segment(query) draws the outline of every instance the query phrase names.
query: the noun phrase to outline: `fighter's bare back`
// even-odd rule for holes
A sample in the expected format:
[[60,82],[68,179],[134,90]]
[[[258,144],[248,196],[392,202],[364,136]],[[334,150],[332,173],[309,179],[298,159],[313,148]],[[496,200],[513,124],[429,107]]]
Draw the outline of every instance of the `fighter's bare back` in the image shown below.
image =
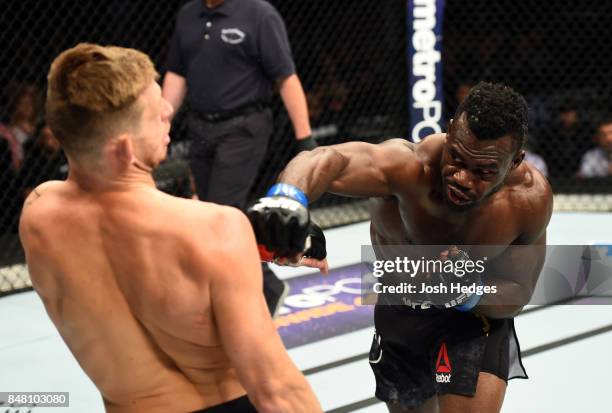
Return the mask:
[[212,314],[210,291],[206,273],[214,268],[216,243],[225,243],[221,229],[234,214],[228,208],[172,197],[148,187],[127,191],[87,193],[70,181],[44,183],[32,193],[25,206],[21,230],[27,254],[37,258],[28,260],[34,286],[43,298],[49,315],[82,367],[97,385],[103,395],[108,412],[139,411],[176,411],[195,410],[203,405],[214,405],[246,394],[224,350]]

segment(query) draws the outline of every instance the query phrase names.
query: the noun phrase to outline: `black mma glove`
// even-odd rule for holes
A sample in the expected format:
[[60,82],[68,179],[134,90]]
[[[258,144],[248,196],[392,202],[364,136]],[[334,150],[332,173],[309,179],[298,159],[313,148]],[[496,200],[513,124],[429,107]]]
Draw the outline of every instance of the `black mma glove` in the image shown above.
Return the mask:
[[297,140],[296,143],[295,150],[296,154],[301,152],[304,151],[308,151],[314,149],[318,146],[315,140],[312,136],[305,137],[307,138]]
[[[271,261],[276,257],[291,257],[304,252],[307,237],[311,229],[307,198],[301,190],[291,185],[279,183],[275,185],[269,190],[264,198],[260,198],[257,202],[247,209],[247,214],[254,230],[262,260]],[[312,238],[310,249],[314,252],[320,253],[320,241],[313,242]]]
[[323,232],[319,226],[311,222],[308,229],[308,235],[306,241],[306,248],[304,252],[304,256],[321,260],[325,259],[327,255],[326,248],[326,240]]

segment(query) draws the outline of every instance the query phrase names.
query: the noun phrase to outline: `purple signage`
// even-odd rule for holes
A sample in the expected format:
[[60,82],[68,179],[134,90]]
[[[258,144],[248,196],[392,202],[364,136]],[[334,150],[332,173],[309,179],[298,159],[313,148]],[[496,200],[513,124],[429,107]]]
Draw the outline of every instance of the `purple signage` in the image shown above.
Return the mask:
[[310,274],[288,280],[290,292],[283,305],[275,322],[286,347],[290,348],[346,333],[373,325],[373,305],[360,305],[361,299],[361,263],[330,271],[329,276],[324,276],[319,273]]

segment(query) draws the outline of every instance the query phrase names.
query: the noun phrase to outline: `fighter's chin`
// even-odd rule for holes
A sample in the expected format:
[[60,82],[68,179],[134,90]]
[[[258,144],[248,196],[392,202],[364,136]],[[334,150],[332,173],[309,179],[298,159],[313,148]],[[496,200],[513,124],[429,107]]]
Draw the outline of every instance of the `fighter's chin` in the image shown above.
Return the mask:
[[156,167],[163,162],[168,158],[168,145],[166,144],[162,146],[159,152],[159,157],[158,155],[155,161],[155,166],[153,167]]
[[156,168],[167,159],[167,150],[165,153],[153,161],[151,163],[151,168],[154,169]]

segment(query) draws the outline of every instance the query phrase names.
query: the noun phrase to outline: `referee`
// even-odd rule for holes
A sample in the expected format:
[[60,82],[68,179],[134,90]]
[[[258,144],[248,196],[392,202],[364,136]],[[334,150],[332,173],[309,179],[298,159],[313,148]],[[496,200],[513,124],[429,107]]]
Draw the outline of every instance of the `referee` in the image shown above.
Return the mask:
[[[296,72],[284,23],[278,12],[265,0],[194,0],[185,4],[179,12],[167,59],[166,72],[163,82],[163,95],[177,111],[186,97],[190,110],[187,120],[191,151],[190,163],[199,200],[245,208],[248,194],[266,152],[273,127],[272,116],[269,104],[274,90],[278,89],[292,123],[299,151],[316,147],[312,138],[305,95]],[[276,311],[285,287],[269,270],[264,273],[264,292],[272,313]]]

